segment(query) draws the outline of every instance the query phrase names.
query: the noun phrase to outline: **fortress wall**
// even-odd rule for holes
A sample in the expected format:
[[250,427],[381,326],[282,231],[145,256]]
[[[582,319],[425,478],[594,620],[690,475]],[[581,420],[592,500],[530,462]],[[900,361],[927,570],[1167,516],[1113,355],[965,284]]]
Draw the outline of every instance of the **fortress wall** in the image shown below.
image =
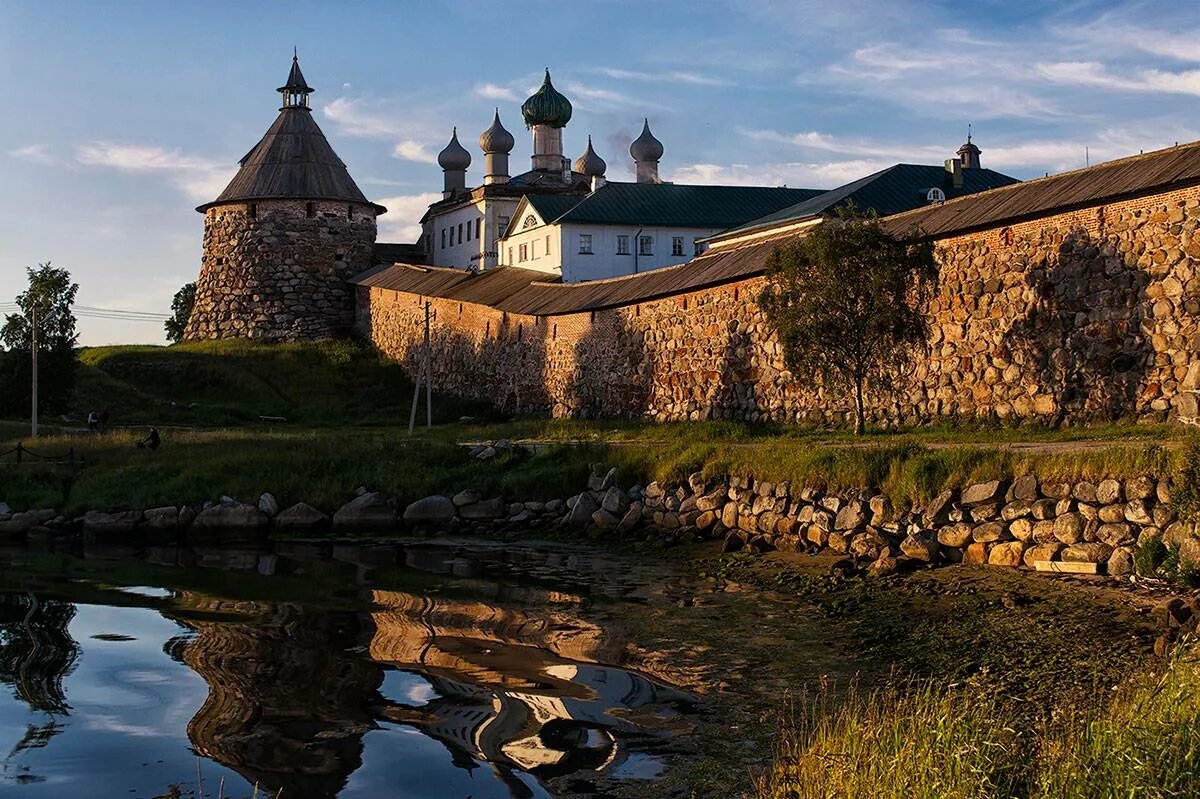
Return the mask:
[[206,209],[202,265],[197,287],[195,304],[185,332],[185,340],[244,337],[286,341],[345,336],[353,321],[354,292],[344,281],[372,266],[376,227],[374,206],[331,201],[312,201],[312,216],[305,200],[262,200],[255,203],[252,218],[249,203],[223,204]]
[[[1195,388],[1200,380],[1200,188],[1194,187],[941,239],[937,243],[940,283],[927,309],[931,335],[913,370],[896,378],[894,391],[871,395],[871,418],[878,424],[916,424],[957,417],[1079,422],[1120,417],[1159,420],[1174,414],[1189,420],[1197,415]],[[461,395],[487,400],[507,410],[545,410],[557,416],[767,420],[793,423],[846,422],[852,411],[846,398],[825,393],[811,376],[788,373],[778,341],[755,302],[764,278],[755,277],[711,288],[595,312],[539,317],[507,313],[485,306],[431,297],[435,387]],[[415,373],[422,339],[423,296],[373,287],[360,287],[358,331]]]

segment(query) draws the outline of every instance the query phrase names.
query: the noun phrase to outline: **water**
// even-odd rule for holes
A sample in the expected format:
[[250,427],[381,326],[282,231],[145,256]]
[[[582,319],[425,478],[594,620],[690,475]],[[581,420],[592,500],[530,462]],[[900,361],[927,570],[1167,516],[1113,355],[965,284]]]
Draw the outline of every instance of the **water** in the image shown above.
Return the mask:
[[672,740],[698,706],[694,696],[617,665],[627,641],[592,618],[589,608],[627,605],[635,613],[646,582],[675,578],[641,568],[636,583],[628,564],[555,547],[507,547],[465,542],[437,545],[415,543],[380,545],[294,544],[148,548],[92,545],[72,554],[0,549],[0,795],[18,797],[243,797],[258,789],[290,799],[326,797],[550,797],[565,777],[582,786],[592,779],[654,781],[672,757]]

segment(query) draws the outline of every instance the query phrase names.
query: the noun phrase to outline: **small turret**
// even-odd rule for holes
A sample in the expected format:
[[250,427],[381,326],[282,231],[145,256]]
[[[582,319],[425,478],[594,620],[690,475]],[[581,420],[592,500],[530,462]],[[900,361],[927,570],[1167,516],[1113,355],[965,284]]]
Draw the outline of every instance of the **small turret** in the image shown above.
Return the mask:
[[508,165],[508,157],[515,145],[514,136],[503,127],[500,121],[497,107],[491,126],[480,135],[479,144],[485,155],[485,171],[484,184],[507,183],[509,178]]
[[980,168],[980,157],[981,151],[972,141],[971,127],[969,124],[967,140],[957,151],[957,155],[961,161],[963,169],[976,169]]
[[309,108],[309,100],[308,95],[316,91],[308,85],[302,74],[298,61],[298,53],[295,48],[291,68],[285,85],[276,89],[283,95],[283,108],[299,107],[297,108]]
[[458,142],[456,127],[454,127],[450,143],[438,154],[438,163],[444,172],[444,197],[449,197],[457,191],[463,191],[466,187],[466,171],[470,165],[472,159],[470,153]]
[[664,152],[663,144],[651,133],[647,117],[644,121],[643,131],[631,145],[629,151],[635,163],[636,182],[641,183],[659,183],[658,164]]

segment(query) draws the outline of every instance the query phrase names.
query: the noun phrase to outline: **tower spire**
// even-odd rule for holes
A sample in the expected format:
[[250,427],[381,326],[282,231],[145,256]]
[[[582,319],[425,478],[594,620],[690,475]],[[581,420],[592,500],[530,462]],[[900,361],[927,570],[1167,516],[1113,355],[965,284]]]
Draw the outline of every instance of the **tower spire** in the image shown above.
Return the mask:
[[309,102],[308,95],[316,90],[308,85],[301,71],[298,60],[298,50],[295,46],[293,59],[286,83],[276,90],[283,95],[283,108],[309,108]]

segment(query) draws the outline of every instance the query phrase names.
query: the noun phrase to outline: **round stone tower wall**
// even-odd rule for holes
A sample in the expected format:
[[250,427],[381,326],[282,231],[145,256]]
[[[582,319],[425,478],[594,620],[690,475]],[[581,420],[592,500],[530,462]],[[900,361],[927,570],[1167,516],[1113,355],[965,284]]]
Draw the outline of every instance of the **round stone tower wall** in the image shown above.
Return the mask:
[[228,203],[208,208],[205,213],[202,267],[197,283],[195,303],[184,334],[187,340],[240,338],[295,340],[348,336],[353,322],[355,292],[346,280],[371,267],[376,233],[376,209],[373,205],[332,201],[264,200],[250,203]]

